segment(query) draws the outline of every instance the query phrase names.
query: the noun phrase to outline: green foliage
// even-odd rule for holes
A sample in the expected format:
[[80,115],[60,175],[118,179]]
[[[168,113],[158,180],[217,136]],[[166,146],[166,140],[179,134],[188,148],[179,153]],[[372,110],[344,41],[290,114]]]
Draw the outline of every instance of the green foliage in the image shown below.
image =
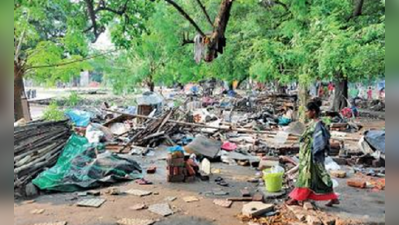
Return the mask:
[[66,99],[66,105],[70,107],[74,107],[78,105],[83,99],[82,96],[81,98],[77,92],[72,92]]
[[56,102],[52,102],[46,109],[44,112],[42,119],[46,121],[57,121],[64,120],[65,118],[64,113],[58,106]]
[[72,77],[78,77],[81,71],[90,69],[89,64],[81,60],[88,55],[89,51],[87,38],[82,31],[86,28],[85,14],[81,12],[81,5],[68,1],[59,0],[45,1],[41,0],[33,1],[20,0],[14,2],[14,43],[16,47],[14,50],[14,56],[19,60],[16,60],[24,70],[26,76],[46,85],[53,85],[58,81],[70,81]]
[[[52,85],[57,81],[67,81],[72,77],[78,76],[81,70],[93,70],[99,74],[103,74],[105,82],[118,94],[126,94],[135,92],[140,84],[149,84],[153,82],[160,85],[195,82],[209,78],[214,78],[229,81],[251,78],[257,81],[286,83],[297,81],[305,85],[310,85],[318,78],[325,80],[347,77],[352,81],[371,80],[384,76],[385,56],[385,1],[365,1],[361,16],[353,17],[357,1],[347,0],[320,0],[316,1],[296,0],[269,1],[265,0],[237,0],[234,4],[226,34],[227,44],[224,53],[212,63],[194,64],[192,45],[182,45],[183,34],[188,34],[191,40],[197,33],[192,27],[173,7],[163,1],[136,0],[127,2],[127,10],[122,16],[107,10],[100,10],[96,16],[98,27],[108,27],[111,33],[111,37],[116,46],[125,50],[101,58],[97,58],[89,63],[84,61],[66,65],[61,67],[34,68],[27,72],[32,78]],[[65,63],[81,59],[93,52],[89,48],[89,41],[94,39],[93,34],[81,32],[91,26],[91,21],[86,12],[87,8],[84,1],[75,2],[58,0],[52,1],[28,1],[20,0],[13,3],[22,7],[14,7],[15,40],[23,40],[22,56],[26,58],[27,68],[41,65]],[[198,24],[206,33],[213,30],[198,5],[190,1],[175,0]],[[212,20],[218,15],[220,0],[202,0]],[[107,7],[117,9],[124,5],[125,0],[107,1]],[[98,6],[99,0],[94,0],[94,4]]]

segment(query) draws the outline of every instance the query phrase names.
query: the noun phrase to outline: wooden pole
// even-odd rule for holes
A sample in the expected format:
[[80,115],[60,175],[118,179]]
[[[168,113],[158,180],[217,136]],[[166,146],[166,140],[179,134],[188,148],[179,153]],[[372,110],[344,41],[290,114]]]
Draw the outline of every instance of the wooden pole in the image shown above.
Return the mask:
[[[229,131],[236,131],[242,133],[248,133],[267,134],[275,134],[275,132],[267,131],[260,131],[252,130],[237,128],[228,127],[212,126],[204,124],[189,123],[185,122],[172,120],[168,120],[167,123],[178,124],[178,125],[196,127],[203,128],[207,128],[220,130]],[[111,110],[105,110],[105,111],[113,113],[132,117],[133,118],[137,118],[155,120],[162,120],[162,118],[157,118],[141,115],[137,115],[129,114]]]

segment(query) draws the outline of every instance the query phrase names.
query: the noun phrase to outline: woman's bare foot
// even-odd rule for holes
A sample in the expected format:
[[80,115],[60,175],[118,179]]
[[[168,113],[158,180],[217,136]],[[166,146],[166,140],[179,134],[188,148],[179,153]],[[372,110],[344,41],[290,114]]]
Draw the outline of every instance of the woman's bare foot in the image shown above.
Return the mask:
[[289,206],[294,206],[294,205],[298,206],[299,204],[299,202],[297,200],[291,199],[285,203]]
[[337,199],[333,200],[332,200],[325,205],[328,207],[333,207],[335,205],[339,205],[340,203],[341,202]]

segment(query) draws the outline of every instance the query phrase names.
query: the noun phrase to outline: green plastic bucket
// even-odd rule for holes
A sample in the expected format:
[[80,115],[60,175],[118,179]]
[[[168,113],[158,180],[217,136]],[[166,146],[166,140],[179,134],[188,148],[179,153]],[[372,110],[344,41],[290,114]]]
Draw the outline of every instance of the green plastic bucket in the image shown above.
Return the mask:
[[284,173],[270,173],[270,169],[264,171],[264,176],[263,178],[265,182],[266,186],[266,191],[269,192],[280,192],[282,189],[283,183],[283,179]]

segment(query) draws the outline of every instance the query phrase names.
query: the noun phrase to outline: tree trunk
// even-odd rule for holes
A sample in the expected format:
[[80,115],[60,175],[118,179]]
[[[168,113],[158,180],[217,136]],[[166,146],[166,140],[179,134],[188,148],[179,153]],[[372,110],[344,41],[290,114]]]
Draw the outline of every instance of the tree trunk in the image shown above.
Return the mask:
[[225,34],[230,17],[231,13],[231,11],[234,0],[222,0],[222,2],[220,6],[219,12],[214,24],[214,30],[210,39],[210,43],[208,47],[208,53],[205,57],[205,61],[208,62],[212,62],[218,55],[218,53],[223,54],[224,50],[224,48],[226,45],[226,41]]
[[342,75],[339,75],[337,79],[334,81],[335,85],[335,94],[333,103],[333,107],[332,109],[337,112],[341,111],[344,108],[348,106],[348,101],[347,103],[348,95],[348,79]]
[[300,82],[298,89],[299,105],[298,120],[303,123],[307,122],[306,121],[306,119],[305,108],[308,103],[310,98],[309,91],[309,90],[306,84],[301,84]]
[[148,87],[151,92],[154,92],[155,90],[155,86],[154,82],[150,81],[147,83],[147,85]]
[[24,93],[24,91],[23,76],[24,72],[20,65],[18,65],[15,61],[14,64],[14,117],[15,121],[19,120],[23,118],[24,118],[23,107],[21,98]]

